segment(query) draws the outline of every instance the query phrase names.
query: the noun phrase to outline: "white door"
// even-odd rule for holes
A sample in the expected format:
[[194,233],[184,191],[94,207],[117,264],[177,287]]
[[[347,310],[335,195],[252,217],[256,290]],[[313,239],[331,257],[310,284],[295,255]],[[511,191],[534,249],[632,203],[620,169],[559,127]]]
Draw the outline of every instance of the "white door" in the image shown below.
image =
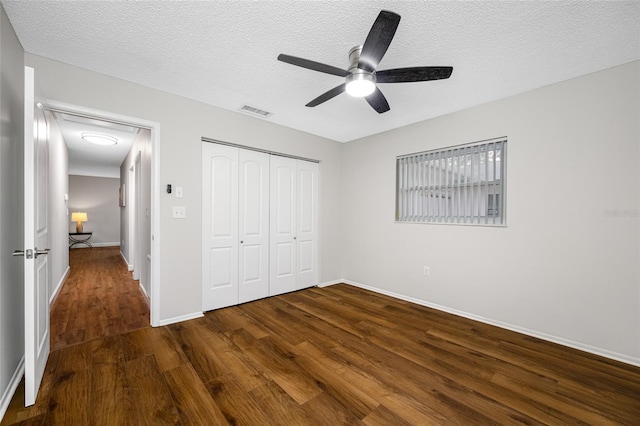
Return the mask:
[[297,165],[297,207],[296,230],[297,251],[296,256],[296,290],[317,285],[317,237],[318,215],[318,163],[298,160]]
[[270,158],[270,276],[270,295],[275,295],[296,290],[296,249],[295,245],[296,231],[296,190],[297,160],[273,155]]
[[25,66],[25,140],[24,163],[24,212],[25,216],[24,235],[25,321],[25,406],[31,406],[35,402],[50,350],[49,311],[48,291],[49,285],[49,267],[46,254],[48,250],[47,206],[48,152],[48,129],[43,109],[35,104],[34,81],[34,69]]
[[210,143],[202,143],[203,192],[202,196],[203,208],[202,226],[203,244],[202,250],[203,300],[203,310],[205,311],[238,304],[238,184],[238,149],[231,147]]
[[239,149],[239,292],[239,303],[243,303],[269,296],[269,154],[247,150]]

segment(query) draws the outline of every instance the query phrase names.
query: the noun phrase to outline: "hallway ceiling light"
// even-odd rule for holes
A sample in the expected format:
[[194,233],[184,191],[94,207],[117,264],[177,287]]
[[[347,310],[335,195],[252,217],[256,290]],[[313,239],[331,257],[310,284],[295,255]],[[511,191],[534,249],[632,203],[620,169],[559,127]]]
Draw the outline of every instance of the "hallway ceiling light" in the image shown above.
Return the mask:
[[94,144],[101,145],[114,145],[118,143],[118,138],[108,135],[96,133],[91,133],[83,132],[81,135],[82,139]]

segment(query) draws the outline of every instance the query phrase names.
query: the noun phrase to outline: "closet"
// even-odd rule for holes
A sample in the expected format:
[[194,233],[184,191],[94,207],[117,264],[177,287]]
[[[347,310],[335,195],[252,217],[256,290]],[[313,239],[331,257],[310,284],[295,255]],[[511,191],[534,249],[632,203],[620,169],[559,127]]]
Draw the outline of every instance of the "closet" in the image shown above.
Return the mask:
[[312,286],[317,284],[317,243],[318,163],[216,143],[202,142],[203,193],[202,198],[202,263],[203,311],[216,309]]

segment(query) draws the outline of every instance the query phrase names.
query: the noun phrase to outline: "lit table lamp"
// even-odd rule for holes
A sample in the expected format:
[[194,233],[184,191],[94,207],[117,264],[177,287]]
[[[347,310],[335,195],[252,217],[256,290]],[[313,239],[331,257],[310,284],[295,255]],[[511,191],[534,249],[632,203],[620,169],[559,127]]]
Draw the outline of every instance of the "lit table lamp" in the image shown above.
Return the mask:
[[88,221],[87,214],[86,212],[72,212],[71,222],[77,222],[76,228],[76,232],[78,233],[82,233],[83,231],[83,226],[82,222],[84,222]]

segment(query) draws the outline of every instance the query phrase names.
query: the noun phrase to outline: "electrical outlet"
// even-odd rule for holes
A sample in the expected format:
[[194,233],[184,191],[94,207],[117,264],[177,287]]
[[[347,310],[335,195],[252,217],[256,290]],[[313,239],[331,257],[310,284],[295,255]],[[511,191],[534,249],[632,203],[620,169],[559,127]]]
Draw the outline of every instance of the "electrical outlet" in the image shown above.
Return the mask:
[[173,213],[172,217],[178,219],[182,219],[186,218],[186,207],[180,206],[173,206]]
[[429,276],[430,274],[430,267],[426,266],[424,266],[423,272],[425,276]]

